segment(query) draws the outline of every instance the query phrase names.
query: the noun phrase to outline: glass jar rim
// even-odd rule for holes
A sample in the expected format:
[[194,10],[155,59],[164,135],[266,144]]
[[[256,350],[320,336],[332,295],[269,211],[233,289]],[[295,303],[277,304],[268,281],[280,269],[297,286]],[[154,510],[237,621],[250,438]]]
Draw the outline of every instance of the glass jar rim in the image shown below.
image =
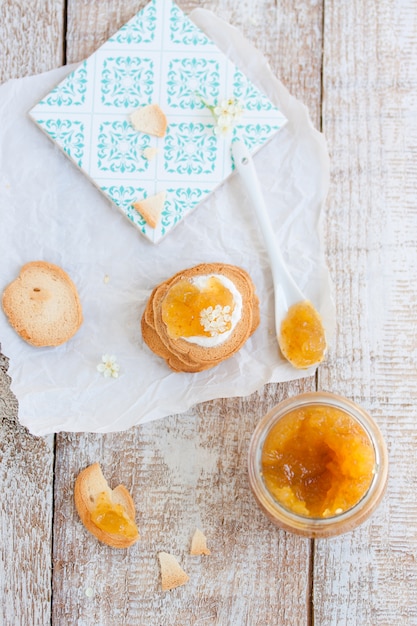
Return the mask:
[[[321,391],[303,393],[283,400],[271,409],[257,424],[251,438],[248,455],[248,467],[249,483],[256,500],[266,515],[275,523],[286,530],[309,537],[323,537],[335,535],[351,530],[366,520],[379,504],[385,491],[388,473],[388,456],[385,441],[377,424],[367,411],[349,399],[333,393]],[[295,513],[279,503],[269,491],[262,477],[261,456],[264,443],[267,435],[275,424],[293,409],[308,406],[321,406],[329,406],[343,411],[352,417],[365,431],[373,447],[375,459],[375,473],[365,494],[350,508],[340,514],[322,518],[305,516]]]

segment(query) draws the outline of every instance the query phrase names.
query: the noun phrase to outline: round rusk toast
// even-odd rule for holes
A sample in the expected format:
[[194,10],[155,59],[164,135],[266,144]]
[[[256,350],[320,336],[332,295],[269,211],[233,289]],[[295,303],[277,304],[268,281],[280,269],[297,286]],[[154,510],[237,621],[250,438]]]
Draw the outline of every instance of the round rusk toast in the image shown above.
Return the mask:
[[[141,320],[142,335],[149,348],[156,354],[164,359],[172,370],[179,372],[199,372],[215,366],[236,353],[257,328],[260,320],[259,303],[252,280],[246,271],[236,266],[218,263],[205,263],[179,272],[156,287],[151,294]],[[206,308],[198,309],[202,301]],[[186,286],[190,284],[190,293]],[[184,337],[180,334],[184,328]],[[192,327],[193,331],[187,331]]]
[[25,341],[36,347],[57,346],[66,342],[77,332],[83,321],[82,310],[77,290],[73,282],[66,272],[58,266],[42,261],[34,261],[26,264],[22,267],[17,278],[6,287],[3,293],[2,302],[3,309],[11,325]]

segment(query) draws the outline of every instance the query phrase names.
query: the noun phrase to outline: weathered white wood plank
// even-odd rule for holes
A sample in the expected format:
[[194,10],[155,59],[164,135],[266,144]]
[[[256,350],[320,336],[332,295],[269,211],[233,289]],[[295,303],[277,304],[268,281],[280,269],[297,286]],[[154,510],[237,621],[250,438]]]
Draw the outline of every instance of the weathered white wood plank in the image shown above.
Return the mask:
[[[7,375],[7,360],[0,354],[0,487],[1,491],[0,518],[0,623],[5,626],[27,625],[42,626],[50,622],[51,608],[51,548],[52,538],[53,438],[38,439],[33,437],[17,422],[17,400],[10,391],[10,381]],[[63,63],[63,49],[64,1],[58,0],[3,0],[0,4],[0,82],[26,75],[47,70]]]
[[147,0],[127,0],[123,2],[108,0],[100,0],[100,2],[85,2],[78,0],[67,0],[67,46],[66,51],[67,63],[79,62],[91,54],[132,17],[147,4]]
[[364,527],[347,536],[327,542],[317,542],[315,554],[314,587],[315,622],[321,626],[340,624],[370,624],[374,625],[417,624],[417,508],[415,503],[417,431],[416,388],[416,327],[417,220],[415,191],[417,186],[416,150],[417,130],[417,11],[413,1],[393,3],[388,0],[362,2],[354,0],[349,3],[325,1],[323,127],[329,143],[332,159],[332,186],[328,205],[326,237],[329,262],[336,285],[338,332],[329,360],[320,370],[319,387],[339,392],[356,400],[374,415],[387,439],[391,464],[388,494],[383,505]]
[[322,1],[296,2],[289,0],[211,0],[203,2],[196,0],[183,0],[179,4],[188,13],[194,8],[202,6],[214,12],[221,18],[237,27],[265,56],[277,77],[281,80],[290,92],[307,106],[314,124],[319,128],[320,124],[322,33]]
[[62,64],[63,60],[64,44],[63,39],[65,0],[3,0],[0,4],[0,84],[10,78],[16,78],[49,70]]
[[49,623],[50,618],[51,578],[51,564],[53,457],[53,438],[37,439],[31,436],[17,421],[17,402],[9,388],[10,380],[6,373],[7,369],[7,360],[0,354],[0,484],[1,488],[0,511],[0,623],[4,626],[15,626],[19,624],[29,624],[39,626]]

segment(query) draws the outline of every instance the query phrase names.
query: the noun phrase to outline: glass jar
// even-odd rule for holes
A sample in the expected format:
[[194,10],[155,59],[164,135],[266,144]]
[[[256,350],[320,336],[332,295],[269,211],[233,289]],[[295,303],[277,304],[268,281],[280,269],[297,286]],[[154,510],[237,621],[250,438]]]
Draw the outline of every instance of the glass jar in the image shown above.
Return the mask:
[[[290,532],[312,538],[328,537],[351,531],[369,517],[380,503],[386,488],[388,473],[388,456],[384,439],[376,423],[366,411],[346,398],[328,392],[311,392],[292,397],[280,403],[261,419],[255,429],[249,446],[248,464],[249,484],[261,509],[279,527]],[[313,414],[321,411],[330,418],[330,431],[328,421],[326,427],[333,441],[333,446],[337,446],[338,429],[337,416],[342,412],[344,419],[351,424],[354,431],[359,433],[368,451],[373,450],[374,460],[369,477],[369,485],[359,499],[345,510],[339,509],[322,516],[311,516],[305,512],[300,513],[300,504],[297,512],[291,507],[283,505],[271,492],[266,483],[262,465],[263,452],[267,438],[273,429],[272,434],[291,419],[296,410],[298,415]],[[289,483],[294,475],[293,470],[284,460],[283,464]],[[314,446],[314,436],[310,441],[307,435],[308,446]],[[340,439],[340,444],[346,450],[346,442]],[[290,484],[285,493],[292,494]],[[335,420],[333,429],[331,422],[333,414]],[[352,464],[357,463],[356,459],[352,457]],[[352,489],[358,487],[352,482]],[[332,480],[337,482],[335,473]],[[338,488],[333,483],[332,488]]]

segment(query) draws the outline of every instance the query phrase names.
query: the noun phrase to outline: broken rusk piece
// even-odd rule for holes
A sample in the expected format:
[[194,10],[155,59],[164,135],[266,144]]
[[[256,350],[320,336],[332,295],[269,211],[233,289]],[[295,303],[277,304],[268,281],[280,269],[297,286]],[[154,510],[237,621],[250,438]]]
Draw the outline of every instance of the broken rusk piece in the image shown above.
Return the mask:
[[163,137],[166,132],[168,123],[165,114],[159,106],[158,104],[148,104],[150,105],[141,106],[130,114],[130,121],[135,130],[158,137]]
[[143,200],[137,201],[132,205],[135,209],[145,220],[148,225],[152,228],[156,228],[160,220],[166,197],[166,192],[162,191],[154,195],[146,197]]

